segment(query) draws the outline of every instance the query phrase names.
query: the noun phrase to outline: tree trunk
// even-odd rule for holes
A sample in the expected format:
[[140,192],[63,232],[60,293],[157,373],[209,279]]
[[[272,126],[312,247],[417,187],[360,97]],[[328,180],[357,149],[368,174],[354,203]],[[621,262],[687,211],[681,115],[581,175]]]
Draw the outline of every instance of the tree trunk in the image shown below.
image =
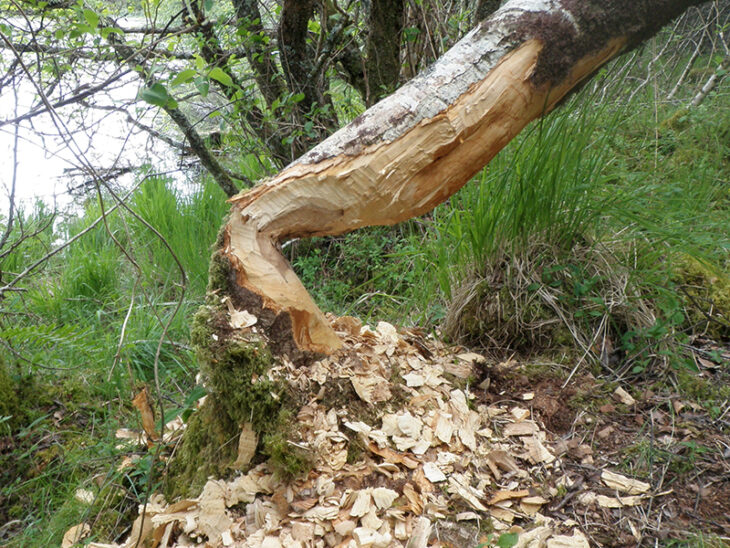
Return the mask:
[[399,80],[400,68],[401,34],[403,29],[405,8],[403,0],[372,0],[368,22],[369,31],[367,41],[365,67],[367,78],[367,92],[365,97],[366,103],[370,105],[393,92],[396,88]]
[[[258,187],[231,199],[231,213],[221,232],[211,266],[208,303],[197,315],[192,333],[209,396],[204,406],[193,416],[169,469],[167,491],[170,496],[197,491],[208,476],[225,473],[236,457],[235,438],[247,423],[258,435],[258,450],[289,474],[306,469],[306,455],[297,454],[296,444],[287,442],[296,432],[295,414],[304,402],[318,399],[320,395],[294,393],[269,369],[275,360],[278,370],[339,349],[342,343],[278,249],[287,239],[344,233],[363,226],[392,224],[427,212],[456,192],[527,124],[553,108],[611,58],[635,46],[699,0],[512,0],[475,28],[433,66]],[[320,392],[345,393],[340,386],[322,386]]]
[[474,29],[430,68],[257,188],[232,199],[232,212],[224,231],[224,253],[235,272],[243,305],[252,313],[261,317],[263,328],[277,327],[270,335],[273,345],[298,353],[331,353],[339,347],[338,339],[278,249],[281,241],[300,237],[341,234],[363,226],[392,224],[427,212],[456,192],[529,122],[546,113],[608,60],[636,45],[699,0],[591,1],[512,0]]

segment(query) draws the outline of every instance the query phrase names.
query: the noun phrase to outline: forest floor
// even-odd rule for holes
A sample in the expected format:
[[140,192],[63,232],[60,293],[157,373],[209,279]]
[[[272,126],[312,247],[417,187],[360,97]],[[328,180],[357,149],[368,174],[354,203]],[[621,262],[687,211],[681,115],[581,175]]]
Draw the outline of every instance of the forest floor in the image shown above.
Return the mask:
[[[245,546],[249,547],[360,546],[539,547],[726,546],[730,522],[730,406],[726,400],[718,409],[706,409],[686,392],[672,391],[671,370],[661,382],[630,384],[611,382],[580,369],[571,377],[565,364],[491,360],[466,349],[450,347],[416,330],[398,329],[382,321],[373,329],[345,316],[332,321],[346,347],[334,356],[299,368],[283,359],[271,372],[312,397],[297,414],[297,438],[289,441],[312,455],[312,471],[305,477],[285,482],[264,462],[230,479],[210,479],[198,498],[170,503],[158,494],[149,499],[144,518],[138,517],[125,544],[89,544],[93,547],[136,546],[141,539],[158,546]],[[715,347],[708,341],[695,352],[700,369],[696,384],[727,384],[729,371],[702,356],[730,359],[730,348]],[[236,466],[246,470],[257,446],[255,433],[243,425]],[[88,530],[82,523],[67,533],[65,547]],[[182,431],[180,421],[173,421],[166,439],[172,444]]]

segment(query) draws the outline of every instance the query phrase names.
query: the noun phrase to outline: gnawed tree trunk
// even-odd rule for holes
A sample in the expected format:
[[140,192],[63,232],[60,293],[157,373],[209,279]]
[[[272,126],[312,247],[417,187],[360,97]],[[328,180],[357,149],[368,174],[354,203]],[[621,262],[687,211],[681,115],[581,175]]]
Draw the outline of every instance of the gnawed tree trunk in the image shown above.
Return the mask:
[[452,195],[531,121],[550,111],[553,107],[608,60],[640,42],[698,0],[592,1],[564,0],[513,0],[476,28],[450,50],[433,67],[372,108],[272,178],[251,191],[232,199],[232,212],[224,231],[224,253],[233,266],[248,311],[272,319],[274,344],[302,352],[331,353],[339,347],[339,341],[278,249],[280,242],[292,238],[340,234],[368,225],[389,225],[425,213]]
[[699,0],[512,0],[475,28],[432,67],[258,187],[231,200],[232,207],[213,258],[208,306],[197,317],[193,337],[200,350],[201,368],[207,380],[209,395],[203,410],[196,413],[170,470],[174,483],[167,492],[178,493],[199,489],[208,474],[221,474],[235,458],[235,437],[243,424],[250,423],[259,435],[259,450],[282,463],[286,471],[295,471],[304,464],[286,440],[297,406],[315,394],[292,394],[265,372],[271,353],[284,363],[301,363],[317,355],[336,353],[342,343],[278,249],[281,242],[294,238],[341,234],[364,226],[393,224],[427,212],[456,192],[526,125],[552,109],[612,57],[635,46]]

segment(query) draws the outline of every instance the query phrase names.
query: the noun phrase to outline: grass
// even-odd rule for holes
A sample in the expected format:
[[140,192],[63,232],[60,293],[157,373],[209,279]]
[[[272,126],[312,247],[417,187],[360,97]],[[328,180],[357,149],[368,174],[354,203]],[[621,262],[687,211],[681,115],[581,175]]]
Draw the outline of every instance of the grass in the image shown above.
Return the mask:
[[[651,376],[664,383],[668,371],[687,396],[716,411],[727,394],[694,374],[687,350],[702,335],[727,345],[728,333],[719,328],[730,316],[723,306],[730,262],[730,236],[727,229],[730,205],[730,98],[721,89],[698,108],[684,111],[676,104],[655,102],[656,92],[636,93],[632,104],[595,106],[598,100],[586,92],[520,136],[460,193],[423,218],[389,228],[377,227],[334,238],[293,242],[284,251],[323,308],[337,313],[445,329],[452,340],[508,352],[570,354],[612,380]],[[17,425],[0,416],[0,441],[13,443],[0,454],[0,523],[0,543],[15,547],[57,545],[68,527],[103,515],[109,538],[120,534],[148,485],[151,455],[116,448],[115,429],[134,426],[138,418],[129,401],[135,389],[158,381],[167,414],[190,407],[197,365],[189,345],[189,321],[204,297],[210,249],[227,208],[221,191],[208,181],[185,193],[164,179],[150,177],[142,183],[129,205],[164,237],[187,274],[185,288],[176,261],[162,242],[137,218],[120,209],[28,279],[25,292],[9,293],[1,303],[0,338],[8,372],[0,380],[23,397]],[[43,204],[22,213],[24,227],[41,231],[0,261],[4,279],[41,257],[58,240],[66,240],[90,226],[101,213],[97,202],[89,201],[75,217],[56,220]],[[699,454],[689,446],[680,457],[665,455],[673,466],[688,467]],[[244,157],[240,168],[253,178],[267,159]],[[79,486],[94,492],[99,499],[89,507],[73,499]],[[121,472],[114,471],[122,455],[138,458],[137,464]],[[156,367],[157,347],[167,325]],[[341,106],[355,112],[360,105]]]
[[[66,529],[85,520],[103,519],[98,529],[111,537],[122,533],[145,490],[145,458],[121,474],[115,471],[126,449],[118,449],[114,434],[118,427],[134,427],[139,419],[131,404],[131,393],[142,384],[155,384],[155,356],[164,325],[169,323],[157,367],[165,408],[172,412],[186,407],[197,369],[189,344],[189,319],[203,300],[210,250],[227,209],[223,193],[210,182],[185,193],[164,179],[147,178],[129,204],[140,215],[149,221],[173,249],[187,273],[187,286],[183,293],[179,269],[166,247],[138,219],[119,210],[109,215],[106,228],[102,223],[50,261],[25,285],[27,292],[8,294],[2,304],[4,314],[0,326],[4,355],[10,356],[7,366],[11,388],[23,395],[22,422],[10,431],[0,433],[12,442],[12,450],[0,453],[0,468],[7,471],[7,481],[0,482],[0,521],[6,524],[0,531],[0,544],[11,546],[58,546]],[[42,207],[24,215],[24,227],[47,226],[1,263],[6,279],[43,255],[56,241],[69,239],[91,225],[101,212],[97,203],[89,200],[80,215],[46,224],[50,214]],[[73,494],[82,486],[99,497],[91,506],[77,501]],[[183,307],[174,315],[180,297]],[[131,315],[123,323],[132,302]]]

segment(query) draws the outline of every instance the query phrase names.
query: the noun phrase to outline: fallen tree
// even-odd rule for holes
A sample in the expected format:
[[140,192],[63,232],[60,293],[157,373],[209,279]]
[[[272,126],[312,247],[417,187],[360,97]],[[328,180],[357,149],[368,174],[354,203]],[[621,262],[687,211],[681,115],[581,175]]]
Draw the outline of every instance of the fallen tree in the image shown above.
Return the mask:
[[283,374],[320,357],[342,352],[342,360],[357,360],[342,344],[336,329],[316,305],[278,249],[283,241],[303,237],[340,234],[365,226],[393,224],[427,212],[456,192],[528,123],[550,111],[609,60],[634,47],[699,0],[590,1],[570,0],[512,0],[475,28],[431,68],[376,105],[273,177],[246,193],[232,198],[231,214],[223,228],[212,260],[208,301],[194,321],[193,336],[209,395],[203,407],[192,416],[182,443],[176,450],[168,471],[168,495],[196,493],[209,475],[219,476],[248,465],[237,461],[237,439],[242,430],[254,433],[253,444],[257,449],[252,462],[267,458],[284,473],[296,474],[306,470],[311,454],[297,442],[295,418],[301,406],[316,398],[324,405],[359,405],[357,390],[347,383],[311,383],[311,392],[291,385]]

